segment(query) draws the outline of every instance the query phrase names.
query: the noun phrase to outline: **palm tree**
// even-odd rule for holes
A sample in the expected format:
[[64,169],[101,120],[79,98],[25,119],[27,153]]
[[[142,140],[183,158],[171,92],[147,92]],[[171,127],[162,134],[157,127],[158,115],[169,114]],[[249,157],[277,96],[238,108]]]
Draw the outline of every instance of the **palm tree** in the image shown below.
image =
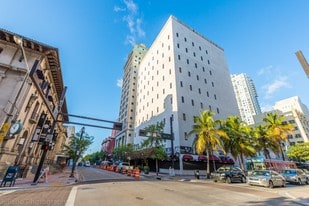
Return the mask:
[[242,121],[240,119],[238,116],[229,116],[226,121],[222,121],[222,128],[227,134],[229,138],[227,139],[223,139],[225,151],[229,151],[233,156],[236,159],[240,160],[240,164],[243,170],[245,169],[244,165],[245,165],[243,156],[244,157],[252,156],[257,152],[252,144],[252,138],[251,134],[252,132],[251,128]]
[[266,159],[271,159],[269,149],[270,149],[275,152],[279,152],[279,147],[278,149],[277,142],[272,138],[271,138],[268,136],[267,135],[266,127],[262,125],[259,125],[255,127],[254,126],[253,131],[254,143],[256,150],[256,151],[260,153],[262,151]]
[[288,135],[292,133],[294,130],[294,126],[291,124],[285,122],[285,116],[276,114],[277,113],[269,113],[268,112],[267,117],[263,118],[263,120],[266,124],[267,134],[267,136],[276,140],[277,144],[282,156],[283,160],[285,160],[285,159],[281,143],[281,141],[285,141],[284,142],[288,141]]
[[200,117],[195,116],[194,119],[194,125],[192,126],[192,130],[187,134],[186,138],[190,137],[192,134],[196,134],[195,135],[194,145],[198,154],[202,154],[202,153],[206,152],[207,158],[207,178],[210,178],[210,164],[209,157],[211,152],[213,151],[217,151],[218,149],[219,148],[223,150],[223,146],[221,141],[221,137],[228,138],[226,134],[223,130],[218,129],[220,122],[219,120],[214,120],[212,111],[206,110],[202,112],[201,111]]
[[147,132],[146,133],[150,134],[147,139],[142,142],[142,146],[146,148],[154,148],[153,150],[155,161],[156,159],[156,174],[158,177],[158,159],[161,159],[166,156],[165,152],[162,146],[163,139],[160,134],[162,133],[165,125],[166,124],[162,121],[155,124],[149,125],[143,129]]

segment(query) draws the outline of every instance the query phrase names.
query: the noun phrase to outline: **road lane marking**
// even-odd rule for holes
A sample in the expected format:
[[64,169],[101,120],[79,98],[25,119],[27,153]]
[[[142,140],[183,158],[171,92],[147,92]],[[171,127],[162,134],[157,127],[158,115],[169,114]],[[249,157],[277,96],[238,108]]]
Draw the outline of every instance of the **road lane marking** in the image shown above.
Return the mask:
[[73,186],[70,193],[65,205],[66,206],[74,206],[75,198],[76,198],[77,190],[79,186]]

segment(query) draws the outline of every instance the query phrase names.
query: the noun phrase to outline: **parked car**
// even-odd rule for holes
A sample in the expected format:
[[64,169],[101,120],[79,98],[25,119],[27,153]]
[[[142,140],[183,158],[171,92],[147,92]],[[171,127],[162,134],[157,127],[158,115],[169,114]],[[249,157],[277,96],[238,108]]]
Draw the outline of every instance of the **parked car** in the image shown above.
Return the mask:
[[286,180],[286,182],[297,184],[302,184],[304,183],[309,184],[309,180],[306,174],[303,170],[299,169],[284,169],[286,170],[282,170],[281,173]]
[[275,171],[271,170],[255,170],[257,171],[253,171],[252,174],[247,177],[247,183],[250,185],[254,185],[267,187],[272,188],[276,186],[285,187],[286,182],[284,177],[282,175]]
[[90,167],[90,161],[85,161],[84,167],[85,166],[86,167]]
[[241,168],[235,166],[229,165],[231,166],[223,166],[219,168],[218,168],[216,172],[211,173],[211,177],[213,178],[214,182],[221,181],[228,183],[230,183],[235,182],[235,181],[244,183],[246,182],[246,178],[245,174]]
[[128,162],[120,162],[118,165],[118,166],[120,169],[120,170],[124,169],[128,170],[129,169],[133,169],[133,165],[132,167]]

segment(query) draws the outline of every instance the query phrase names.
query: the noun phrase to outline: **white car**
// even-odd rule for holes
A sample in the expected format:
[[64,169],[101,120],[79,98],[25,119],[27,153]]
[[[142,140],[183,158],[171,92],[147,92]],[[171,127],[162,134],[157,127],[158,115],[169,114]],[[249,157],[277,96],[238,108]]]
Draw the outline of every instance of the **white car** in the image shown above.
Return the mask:
[[85,161],[84,167],[85,166],[86,167],[90,167],[90,161]]

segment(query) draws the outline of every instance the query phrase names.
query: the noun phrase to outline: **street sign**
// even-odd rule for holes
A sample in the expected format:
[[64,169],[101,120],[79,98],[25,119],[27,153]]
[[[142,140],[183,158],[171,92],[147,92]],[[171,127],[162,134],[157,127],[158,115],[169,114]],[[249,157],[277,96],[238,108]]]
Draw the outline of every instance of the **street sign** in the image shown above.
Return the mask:
[[161,138],[164,139],[172,140],[173,139],[171,134],[165,133],[160,133]]

